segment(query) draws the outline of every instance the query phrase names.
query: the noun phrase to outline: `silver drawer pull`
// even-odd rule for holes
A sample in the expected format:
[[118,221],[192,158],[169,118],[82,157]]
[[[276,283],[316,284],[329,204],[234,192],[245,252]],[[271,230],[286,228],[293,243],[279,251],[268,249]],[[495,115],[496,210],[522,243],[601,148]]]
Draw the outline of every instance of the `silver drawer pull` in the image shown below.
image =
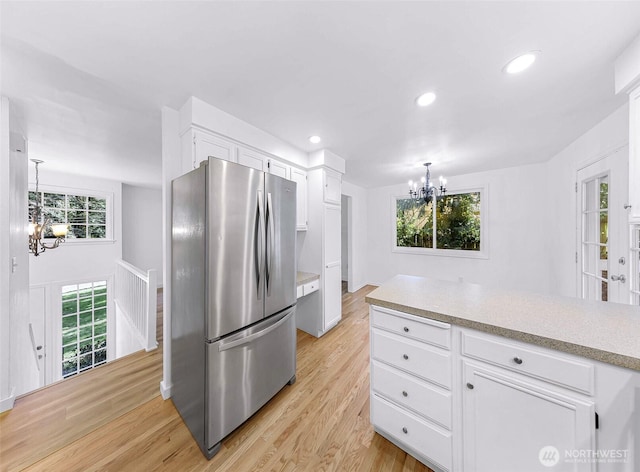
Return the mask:
[[513,358],[513,362],[519,365],[523,363],[523,360],[521,358],[516,356],[516,357]]
[[409,358],[407,354],[403,354],[403,359],[408,360]]
[[407,395],[409,394],[405,391],[402,391],[402,395],[405,397],[409,396]]
[[408,429],[405,427],[402,428],[403,433],[407,434],[408,433]]
[[409,328],[405,326],[403,329],[404,329],[404,332],[409,332]]

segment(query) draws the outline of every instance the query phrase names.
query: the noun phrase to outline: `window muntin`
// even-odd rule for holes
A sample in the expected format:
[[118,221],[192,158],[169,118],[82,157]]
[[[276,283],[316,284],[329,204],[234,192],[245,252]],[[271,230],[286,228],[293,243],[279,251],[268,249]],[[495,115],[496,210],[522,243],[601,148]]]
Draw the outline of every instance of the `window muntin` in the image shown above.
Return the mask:
[[[107,221],[108,203],[106,197],[70,194],[42,191],[37,194],[35,191],[29,191],[29,208],[30,214],[36,204],[36,200],[40,202],[43,218],[51,218],[51,223],[69,224],[69,231],[65,239],[108,239],[108,228]],[[54,238],[51,228],[47,228],[44,238]]]
[[66,378],[107,362],[107,281],[94,282],[62,286],[62,377]]
[[[413,199],[404,197],[395,197],[395,240],[394,244],[395,250],[407,250],[412,252],[423,250],[427,252],[457,255],[470,255],[482,253],[484,247],[482,225],[482,216],[483,193],[480,189],[467,192],[453,192],[439,198],[434,206],[433,201],[416,203]],[[435,208],[435,222],[433,217]]]

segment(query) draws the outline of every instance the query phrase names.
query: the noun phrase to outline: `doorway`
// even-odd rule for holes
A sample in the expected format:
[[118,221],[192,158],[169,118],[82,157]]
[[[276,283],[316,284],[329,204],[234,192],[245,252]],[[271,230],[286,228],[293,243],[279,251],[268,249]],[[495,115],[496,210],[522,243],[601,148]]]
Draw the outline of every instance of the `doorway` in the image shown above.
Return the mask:
[[627,168],[628,162],[628,146],[616,150],[595,162],[579,170],[577,174],[577,237],[578,297],[590,300],[609,301],[628,304],[630,302],[628,258],[629,240],[627,214],[624,208],[626,196],[628,192]]
[[353,291],[352,283],[351,270],[352,265],[350,260],[351,254],[351,233],[350,229],[351,225],[351,213],[352,197],[343,194],[341,197],[341,268],[342,294],[344,294]]

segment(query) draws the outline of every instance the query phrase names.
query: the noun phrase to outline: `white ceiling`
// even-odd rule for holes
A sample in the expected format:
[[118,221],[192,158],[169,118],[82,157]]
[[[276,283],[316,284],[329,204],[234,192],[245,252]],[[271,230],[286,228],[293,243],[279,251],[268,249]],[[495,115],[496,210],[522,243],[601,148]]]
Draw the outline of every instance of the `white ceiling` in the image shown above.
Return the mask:
[[[159,185],[161,177],[160,109],[164,104],[178,109],[191,94],[308,152],[325,146],[347,160],[347,180],[366,187],[400,183],[422,174],[415,164],[432,160],[434,174],[454,175],[547,160],[627,100],[613,93],[613,61],[640,32],[640,2],[482,2],[316,2],[6,2],[0,3],[2,35],[2,93],[12,100],[15,116],[30,141],[30,156],[44,159],[50,169],[111,178],[138,185]],[[530,71],[509,77],[501,71],[508,60],[531,49],[543,51]],[[413,100],[424,91],[436,91],[438,100],[428,108],[417,108]],[[320,145],[311,145],[306,138],[315,133],[324,139]]]

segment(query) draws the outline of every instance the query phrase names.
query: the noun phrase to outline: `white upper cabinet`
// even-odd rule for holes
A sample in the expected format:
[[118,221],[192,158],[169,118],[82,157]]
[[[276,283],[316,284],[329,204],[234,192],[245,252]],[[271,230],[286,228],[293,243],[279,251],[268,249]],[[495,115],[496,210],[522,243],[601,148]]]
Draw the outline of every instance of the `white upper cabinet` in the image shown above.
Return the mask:
[[323,170],[324,188],[324,203],[341,204],[341,177],[340,173],[327,169]]
[[256,169],[262,171],[266,170],[266,156],[250,149],[238,146],[237,151],[237,162],[242,165]]
[[629,154],[629,202],[628,202],[629,219],[630,223],[640,224],[640,85],[633,90],[629,93],[630,117]]
[[190,163],[183,162],[183,167],[187,167],[187,169],[193,169],[199,166],[202,161],[207,161],[209,157],[212,157],[233,162],[236,162],[236,145],[232,142],[211,134],[198,130],[192,130],[183,135],[182,139],[183,153],[183,159],[191,159]]
[[296,217],[298,231],[306,231],[308,228],[307,211],[307,172],[292,167],[290,172],[291,176],[291,180],[297,183],[297,219]]
[[272,174],[289,180],[293,180],[291,177],[291,167],[275,159],[269,158],[267,161],[267,171]]
[[[207,161],[209,157],[225,160],[270,173],[297,183],[297,231],[307,231],[308,206],[307,189],[307,173],[283,162],[265,152],[237,143],[201,129],[190,128],[181,135],[182,159],[182,172],[187,172],[200,166],[201,162]],[[338,175],[330,181],[334,192],[337,184],[337,203],[340,203],[340,176]]]

